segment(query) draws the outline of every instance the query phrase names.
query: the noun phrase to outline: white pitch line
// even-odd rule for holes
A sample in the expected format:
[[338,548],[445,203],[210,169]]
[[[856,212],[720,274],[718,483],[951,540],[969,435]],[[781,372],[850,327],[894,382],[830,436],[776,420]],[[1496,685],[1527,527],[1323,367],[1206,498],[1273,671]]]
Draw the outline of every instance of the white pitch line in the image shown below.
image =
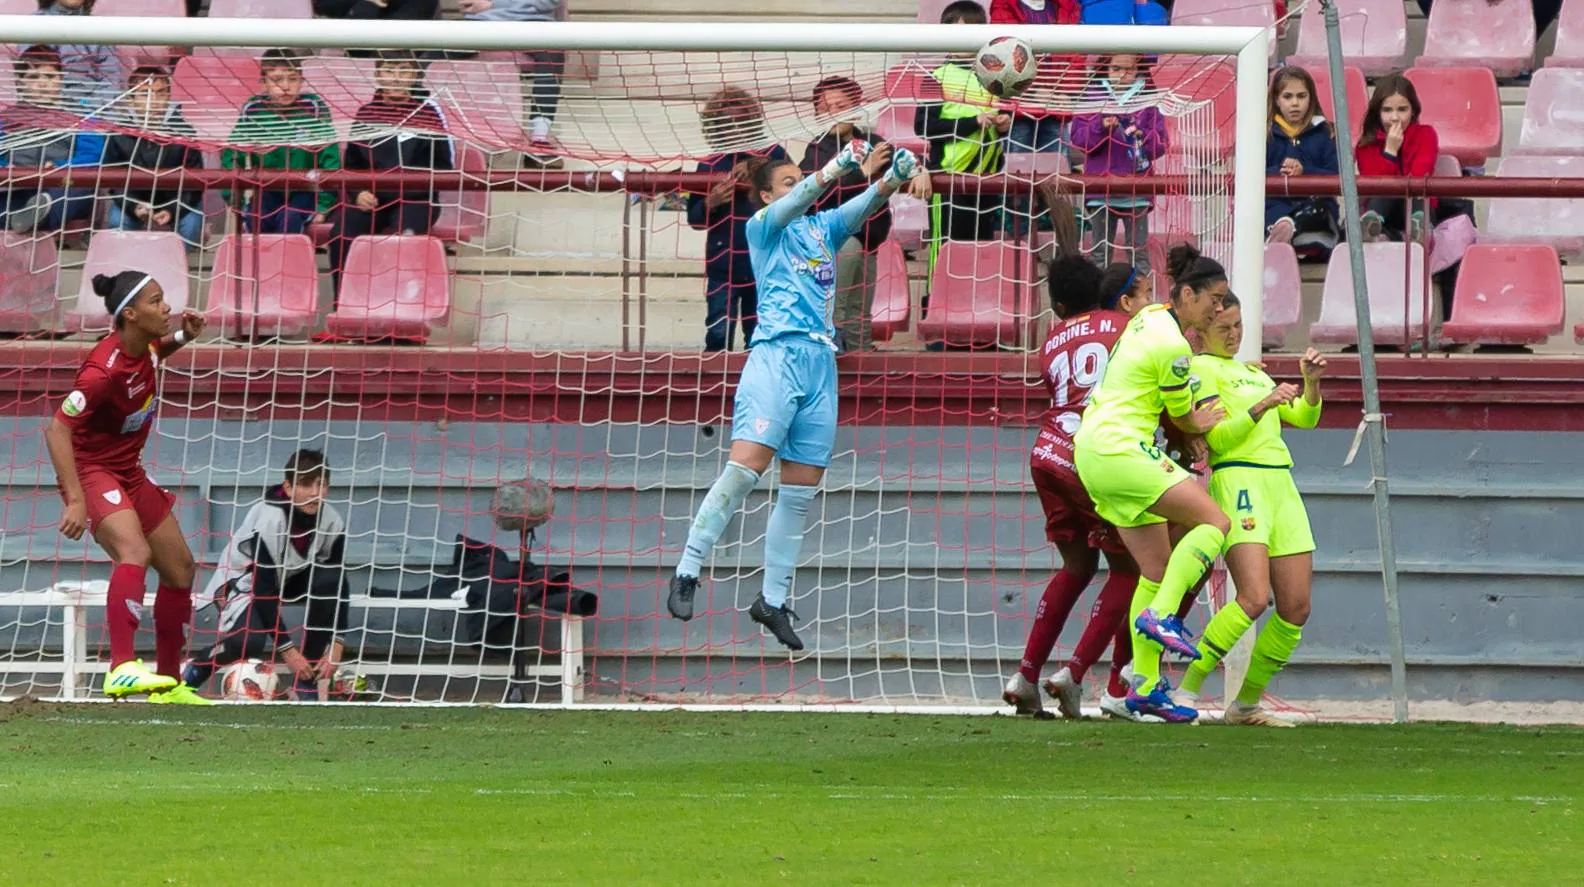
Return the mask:
[[749,789],[741,791],[705,792],[636,792],[628,790],[561,788],[476,788],[472,794],[484,796],[512,796],[640,798],[705,800],[768,799],[774,800],[819,797],[836,801],[951,801],[986,800],[1025,802],[1089,802],[1094,803],[1173,802],[1361,804],[1510,803],[1573,805],[1576,799],[1572,796],[1417,794],[1364,794],[1228,795],[1212,793],[1123,794],[1051,793],[977,794],[969,791],[957,792],[922,791],[914,792],[860,792],[849,790],[822,793],[816,790],[801,792]]

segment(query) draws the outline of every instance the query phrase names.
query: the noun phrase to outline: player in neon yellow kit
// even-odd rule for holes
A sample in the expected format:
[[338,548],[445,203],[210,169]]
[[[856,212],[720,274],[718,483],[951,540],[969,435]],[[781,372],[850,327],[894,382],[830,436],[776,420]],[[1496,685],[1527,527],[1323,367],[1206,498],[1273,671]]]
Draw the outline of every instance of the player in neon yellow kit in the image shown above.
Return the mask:
[[1225,712],[1226,723],[1286,727],[1293,723],[1271,716],[1258,705],[1265,688],[1297,646],[1310,611],[1314,543],[1305,507],[1292,478],[1292,458],[1282,438],[1282,424],[1304,429],[1316,427],[1321,411],[1320,381],[1327,361],[1311,348],[1299,360],[1304,385],[1276,384],[1261,368],[1235,359],[1242,336],[1241,309],[1230,293],[1205,338],[1205,352],[1192,360],[1192,374],[1201,381],[1200,403],[1217,398],[1227,417],[1206,434],[1213,472],[1208,490],[1231,519],[1225,558],[1237,591],[1236,604],[1222,607],[1209,622],[1199,645],[1203,656],[1191,664],[1173,698],[1179,703],[1192,706],[1206,677],[1267,607],[1274,588],[1276,612],[1259,633],[1243,685]]
[[[1163,647],[1193,658],[1199,657],[1175,613],[1183,597],[1220,555],[1229,527],[1227,515],[1189,475],[1154,444],[1163,409],[1177,428],[1190,435],[1204,434],[1226,415],[1217,404],[1195,407],[1197,382],[1191,375],[1192,351],[1184,330],[1206,331],[1219,311],[1227,289],[1226,269],[1185,243],[1173,248],[1168,261],[1172,305],[1151,305],[1135,315],[1117,343],[1074,440],[1075,465],[1100,517],[1114,525],[1141,572],[1128,615],[1134,627],[1133,683],[1126,704],[1135,714],[1156,716],[1172,722],[1193,721],[1197,711],[1174,703],[1159,673]],[[1166,521],[1185,528],[1186,533],[1173,548]]]

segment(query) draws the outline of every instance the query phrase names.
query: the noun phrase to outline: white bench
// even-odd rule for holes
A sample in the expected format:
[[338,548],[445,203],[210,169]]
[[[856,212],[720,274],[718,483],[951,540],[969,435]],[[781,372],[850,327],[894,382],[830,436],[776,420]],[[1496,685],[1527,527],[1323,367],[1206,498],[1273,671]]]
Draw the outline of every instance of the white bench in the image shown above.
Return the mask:
[[[44,591],[19,591],[0,594],[0,608],[42,608],[62,611],[62,653],[60,658],[15,659],[0,650],[0,673],[26,673],[61,676],[59,698],[67,700],[85,698],[90,694],[82,679],[106,672],[109,663],[89,656],[87,618],[90,609],[104,607],[109,583],[100,579],[86,582],[61,582]],[[560,681],[562,705],[570,705],[583,699],[583,618],[559,615],[561,650],[558,664],[528,664],[516,671],[512,665],[466,665],[384,662],[355,662],[358,672],[369,675],[404,675],[475,678],[551,677]],[[350,605],[368,610],[461,611],[464,601],[452,598],[418,599],[355,595],[350,598]]]

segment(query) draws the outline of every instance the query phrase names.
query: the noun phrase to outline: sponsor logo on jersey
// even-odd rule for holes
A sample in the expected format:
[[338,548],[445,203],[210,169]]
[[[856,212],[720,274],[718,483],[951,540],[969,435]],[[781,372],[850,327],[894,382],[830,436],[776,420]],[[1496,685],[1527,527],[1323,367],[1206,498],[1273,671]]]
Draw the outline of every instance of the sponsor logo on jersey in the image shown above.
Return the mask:
[[155,410],[155,399],[151,394],[145,400],[141,408],[135,412],[127,416],[120,430],[121,434],[130,434],[141,430],[149,421]]
[[1185,379],[1189,376],[1190,368],[1190,357],[1186,355],[1176,357],[1171,366],[1171,370],[1174,376],[1181,379]]
[[102,494],[104,499],[113,505],[117,505],[121,504],[122,498],[121,490],[116,489],[106,491]]
[[67,395],[62,406],[62,411],[66,416],[75,418],[81,415],[86,409],[86,396],[80,391],[74,390]]

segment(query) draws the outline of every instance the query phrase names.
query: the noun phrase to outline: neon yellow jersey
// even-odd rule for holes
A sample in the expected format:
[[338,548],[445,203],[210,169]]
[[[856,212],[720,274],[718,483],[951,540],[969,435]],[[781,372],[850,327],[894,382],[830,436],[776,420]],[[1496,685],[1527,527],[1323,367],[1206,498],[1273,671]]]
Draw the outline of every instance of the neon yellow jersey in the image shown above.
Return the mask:
[[1210,450],[1212,468],[1241,466],[1289,468],[1294,464],[1280,432],[1283,423],[1301,428],[1315,428],[1320,415],[1321,404],[1311,405],[1301,397],[1292,404],[1284,404],[1265,412],[1257,423],[1249,411],[1276,388],[1274,381],[1261,368],[1237,360],[1209,355],[1198,355],[1192,361],[1192,375],[1201,383],[1196,402],[1201,403],[1217,395],[1227,415],[1205,437]]
[[1172,416],[1183,416],[1191,410],[1197,385],[1191,374],[1192,351],[1173,312],[1166,305],[1149,305],[1133,317],[1115,345],[1100,385],[1095,389],[1074,441],[1075,447],[1098,453],[1116,453],[1135,448],[1141,443],[1153,443],[1163,409]]

